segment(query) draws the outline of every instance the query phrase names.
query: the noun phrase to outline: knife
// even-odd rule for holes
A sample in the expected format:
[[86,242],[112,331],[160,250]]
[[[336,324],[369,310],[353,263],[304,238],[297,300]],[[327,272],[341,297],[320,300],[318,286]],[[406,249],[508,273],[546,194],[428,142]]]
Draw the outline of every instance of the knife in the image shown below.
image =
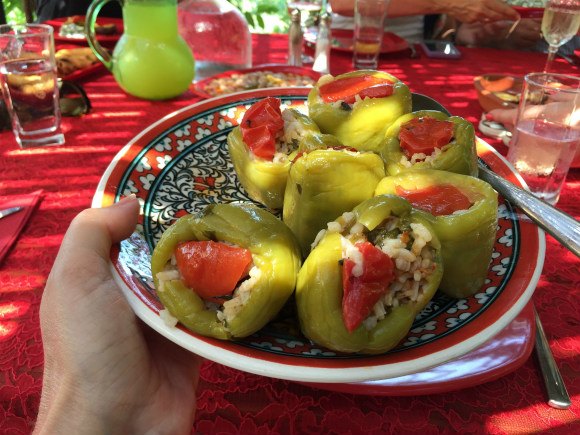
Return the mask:
[[24,207],[17,206],[16,207],[12,207],[1,210],[0,211],[0,219],[1,219],[10,215],[18,212],[22,210],[23,208]]

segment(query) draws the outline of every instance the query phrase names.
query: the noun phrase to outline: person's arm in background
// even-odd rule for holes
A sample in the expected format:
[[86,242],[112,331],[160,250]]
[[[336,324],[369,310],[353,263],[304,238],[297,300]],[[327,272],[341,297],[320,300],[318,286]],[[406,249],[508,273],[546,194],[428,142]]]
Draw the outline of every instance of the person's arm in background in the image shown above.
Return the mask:
[[[481,21],[516,20],[520,17],[515,10],[500,0],[390,0],[387,11],[387,16],[391,18],[396,17],[414,15],[441,14],[447,14],[460,21],[466,23]],[[354,0],[330,0],[330,4],[333,12],[341,15],[352,16],[354,12]]]
[[200,358],[169,341],[138,320],[112,277],[109,258],[111,245],[129,236],[137,223],[139,204],[135,197],[129,197],[105,209],[87,209],[73,220],[65,236],[43,293],[40,311],[40,320],[45,358],[42,396],[34,435],[64,435],[73,434],[92,435],[137,434],[187,434],[191,432],[195,411],[195,400]]

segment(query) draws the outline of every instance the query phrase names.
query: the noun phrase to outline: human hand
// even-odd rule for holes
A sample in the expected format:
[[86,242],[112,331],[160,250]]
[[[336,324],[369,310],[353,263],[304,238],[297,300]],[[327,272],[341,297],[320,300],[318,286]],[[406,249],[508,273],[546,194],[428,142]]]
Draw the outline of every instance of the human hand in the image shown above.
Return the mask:
[[541,22],[536,19],[522,19],[517,25],[511,34],[509,33],[515,22],[513,21],[503,20],[485,24],[479,23],[465,24],[461,24],[458,29],[456,35],[456,43],[470,46],[489,47],[508,49],[531,49],[542,39],[540,33]]
[[506,21],[504,20],[491,23],[486,26],[489,27],[489,33],[497,35],[503,41],[506,48],[525,49],[533,48],[538,42],[542,40],[541,33],[541,19],[522,19],[516,26],[512,33],[509,33],[514,24],[514,21]]
[[171,434],[190,433],[195,413],[195,392],[198,378],[200,358],[166,340],[137,319],[111,275],[109,260],[111,245],[129,236],[136,225],[139,205],[135,197],[129,197],[108,208],[85,210],[74,219],[65,237],[47,282],[41,302],[40,317],[45,356],[43,389],[35,434]]
[[449,15],[463,23],[483,22],[484,23],[502,20],[517,20],[520,18],[518,13],[511,7],[500,0],[432,0],[437,6],[440,12]]

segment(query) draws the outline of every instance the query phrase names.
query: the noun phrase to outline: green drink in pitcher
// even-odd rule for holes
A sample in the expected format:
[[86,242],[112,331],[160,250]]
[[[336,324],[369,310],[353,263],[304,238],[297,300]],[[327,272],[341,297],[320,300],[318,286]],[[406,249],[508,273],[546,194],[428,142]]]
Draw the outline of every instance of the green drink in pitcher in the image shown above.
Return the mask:
[[129,94],[145,99],[158,100],[176,97],[186,91],[194,78],[194,59],[189,47],[178,33],[177,22],[177,7],[176,0],[122,0],[124,32],[113,52],[112,57],[99,45],[94,36],[94,24],[101,7],[111,0],[95,0],[89,8],[87,17],[88,31],[87,37],[89,44],[99,59],[113,74],[120,87]]

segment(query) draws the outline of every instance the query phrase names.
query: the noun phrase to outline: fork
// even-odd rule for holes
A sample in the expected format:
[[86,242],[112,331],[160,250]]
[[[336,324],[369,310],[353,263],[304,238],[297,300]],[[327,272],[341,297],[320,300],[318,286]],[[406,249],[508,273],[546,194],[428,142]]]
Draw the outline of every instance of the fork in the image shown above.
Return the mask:
[[568,409],[571,404],[570,398],[549,346],[539,315],[534,306],[534,313],[536,325],[536,329],[535,350],[548,396],[548,405],[557,409]]

